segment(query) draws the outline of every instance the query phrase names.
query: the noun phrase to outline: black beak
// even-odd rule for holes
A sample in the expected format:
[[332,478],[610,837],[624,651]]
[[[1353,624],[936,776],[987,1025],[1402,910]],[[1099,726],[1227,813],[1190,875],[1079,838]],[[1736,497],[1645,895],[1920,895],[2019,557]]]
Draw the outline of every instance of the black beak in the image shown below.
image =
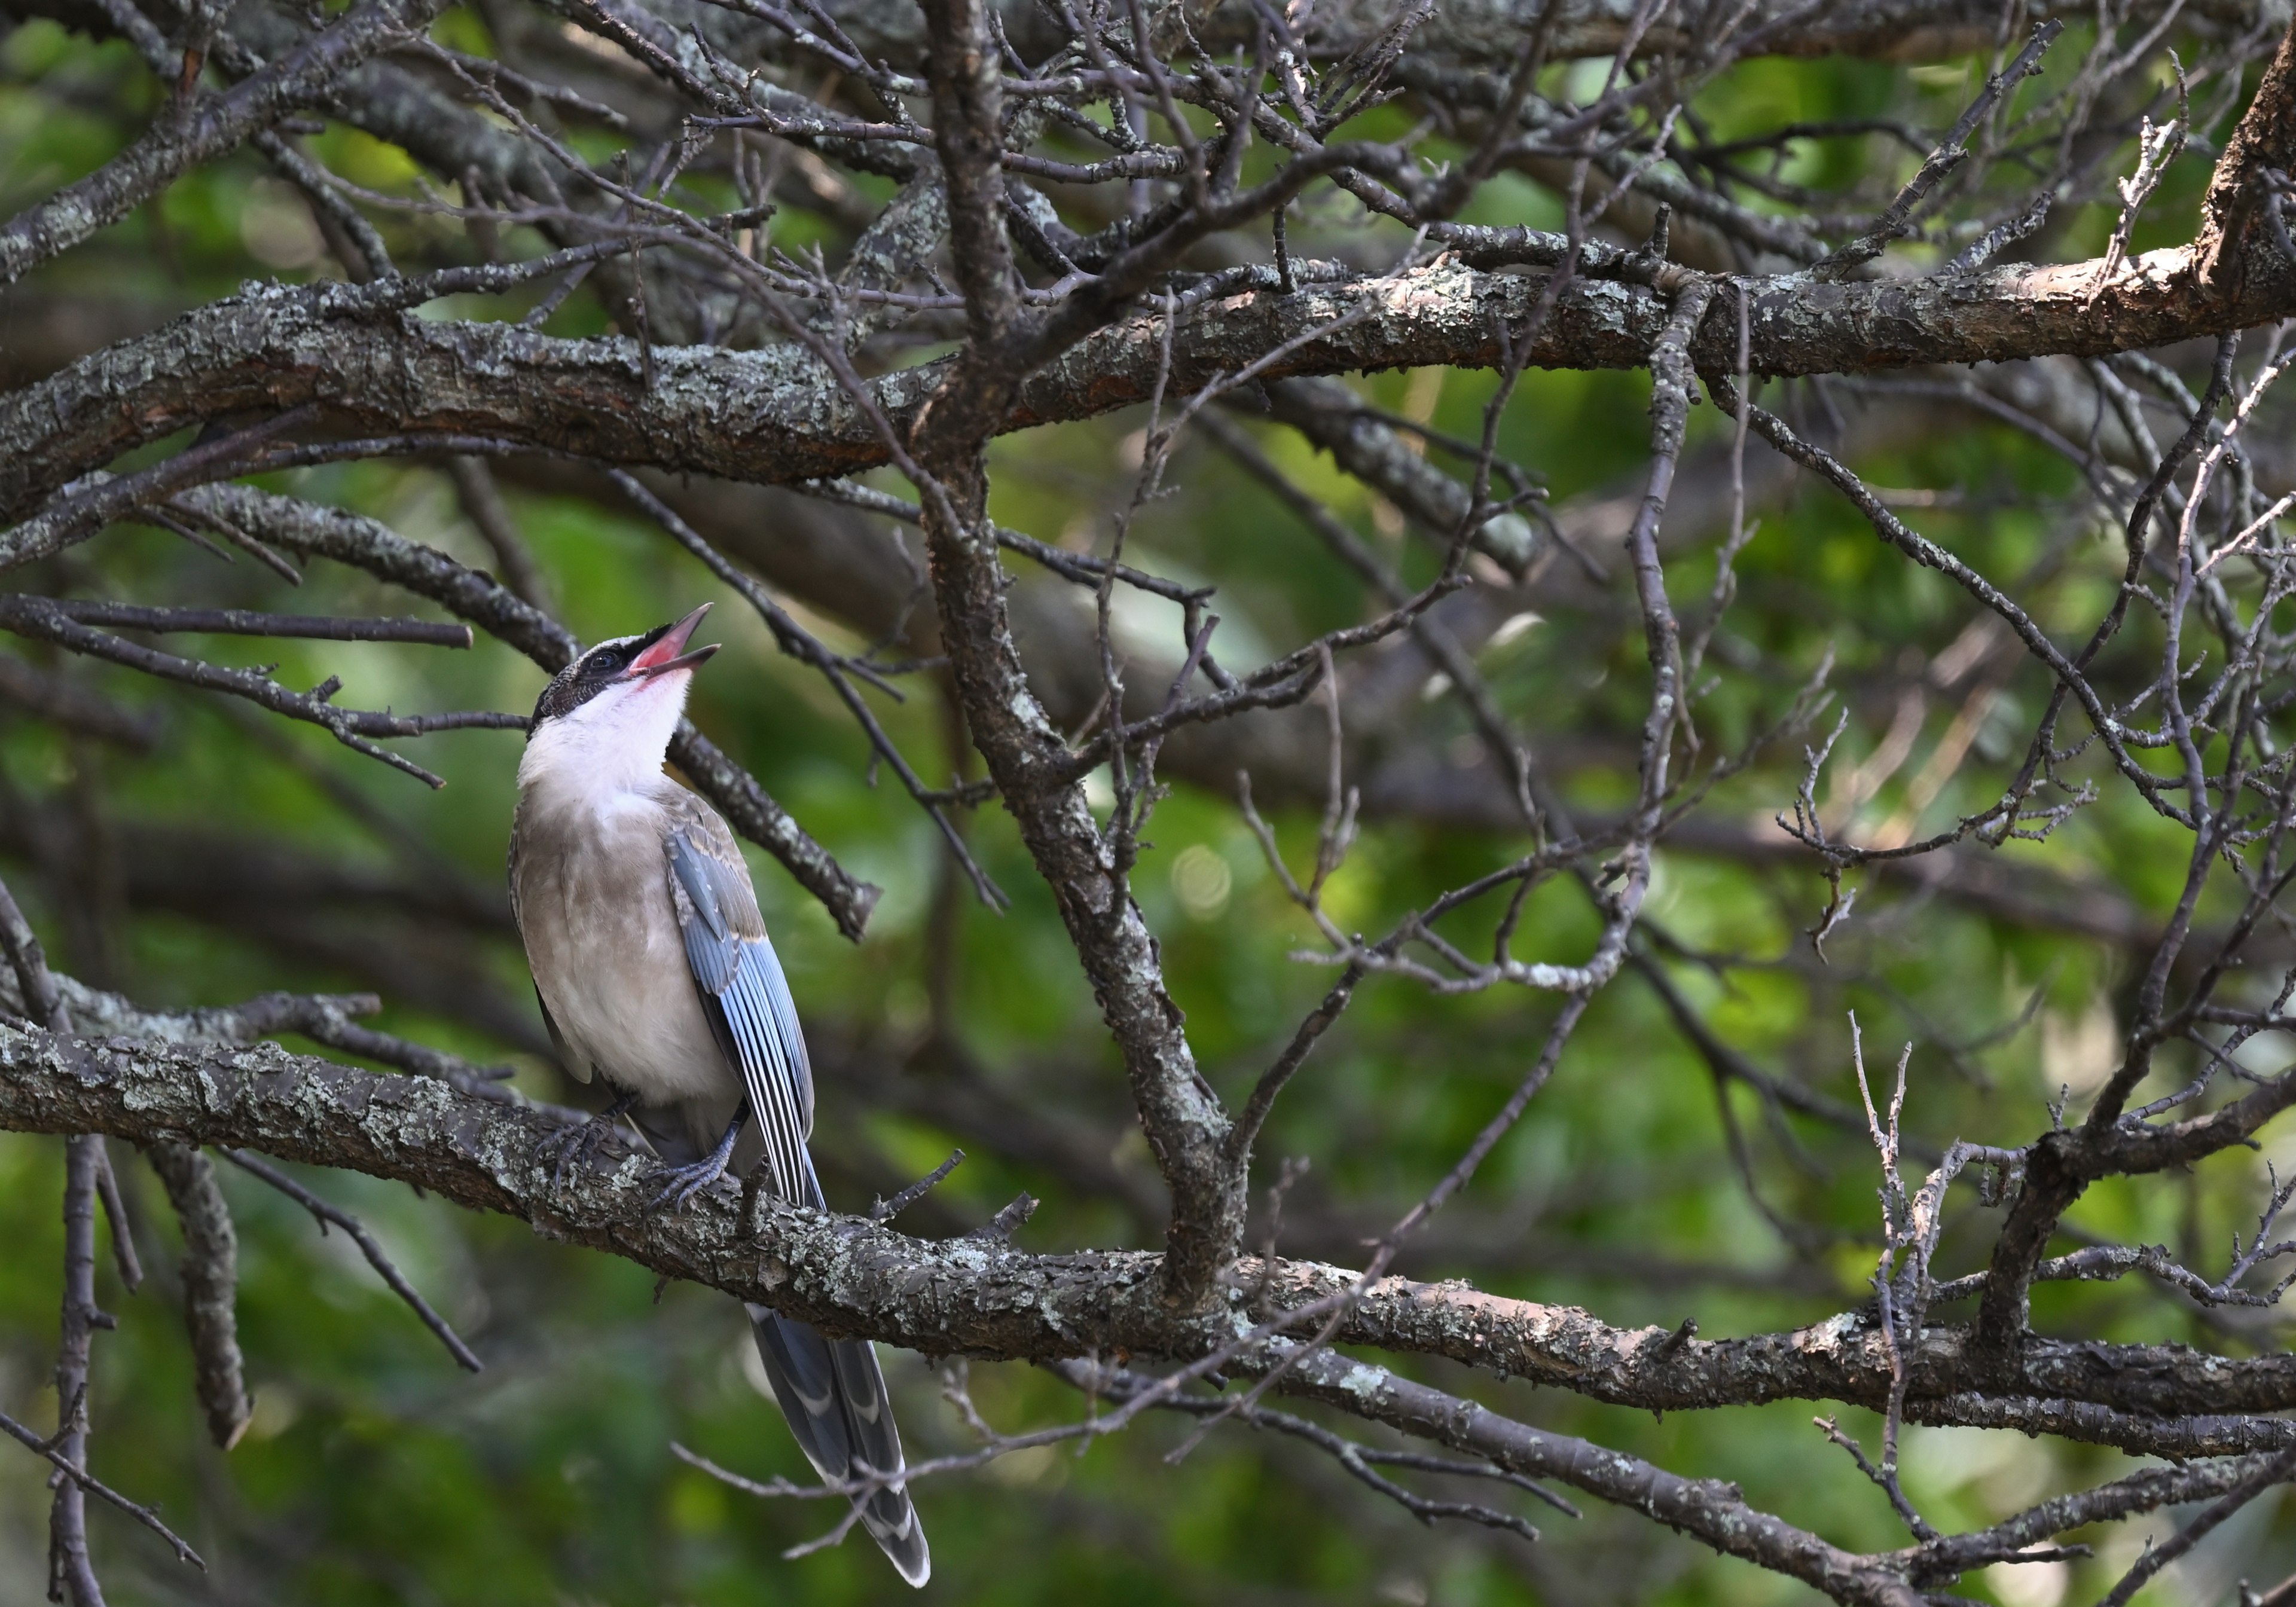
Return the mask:
[[706,603],[668,627],[630,663],[623,678],[645,678],[676,670],[693,668],[712,656],[721,644],[712,644],[685,652],[686,643],[711,606]]

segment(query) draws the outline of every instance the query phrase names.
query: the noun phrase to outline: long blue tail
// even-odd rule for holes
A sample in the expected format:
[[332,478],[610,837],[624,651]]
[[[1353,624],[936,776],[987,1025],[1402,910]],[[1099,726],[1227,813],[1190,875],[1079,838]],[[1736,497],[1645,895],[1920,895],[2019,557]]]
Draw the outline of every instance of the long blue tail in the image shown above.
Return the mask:
[[[783,1317],[768,1308],[744,1302],[768,1379],[800,1449],[824,1480],[840,1482],[900,1470],[906,1464],[887,1388],[873,1347],[866,1341],[831,1341],[807,1324]],[[930,1552],[919,1520],[904,1486],[893,1483],[857,1500],[861,1522],[909,1585],[922,1587],[931,1577]],[[702,1150],[683,1119],[641,1107],[631,1114],[666,1164],[686,1164],[699,1159]],[[822,1209],[826,1204],[808,1161],[807,1203]],[[736,1150],[736,1167],[748,1166],[753,1154]]]
[[[901,1469],[905,1462],[889,1396],[873,1348],[866,1341],[828,1339],[808,1324],[786,1318],[763,1306],[745,1305],[768,1379],[794,1436],[809,1462],[824,1479],[840,1481]],[[909,1585],[922,1587],[931,1577],[930,1549],[906,1488],[893,1483],[856,1500],[864,1526]]]

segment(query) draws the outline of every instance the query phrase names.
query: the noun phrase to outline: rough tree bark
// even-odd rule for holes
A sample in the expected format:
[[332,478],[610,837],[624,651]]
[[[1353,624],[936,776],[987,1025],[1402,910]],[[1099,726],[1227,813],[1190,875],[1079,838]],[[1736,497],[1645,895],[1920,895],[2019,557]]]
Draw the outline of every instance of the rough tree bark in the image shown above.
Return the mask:
[[[362,1022],[380,1000],[267,994],[242,1006],[149,1011],[102,983],[120,908],[185,908],[538,1048],[522,1004],[343,930],[380,907],[477,955],[508,930],[497,897],[314,765],[331,800],[400,858],[369,877],[275,846],[220,849],[205,881],[117,847],[94,785],[43,799],[0,776],[0,848],[34,867],[86,981],[53,973],[12,899],[0,896],[0,1129],[65,1137],[59,1433],[3,1422],[56,1474],[51,1578],[99,1602],[86,1495],[165,1527],[90,1473],[95,1221],[104,1136],[142,1146],[184,1241],[184,1311],[209,1431],[227,1450],[250,1417],[235,1326],[233,1221],[206,1147],[347,1229],[390,1287],[473,1370],[480,1361],[369,1234],[259,1154],[415,1185],[437,1200],[760,1303],[827,1331],[948,1357],[1044,1364],[1095,1408],[1028,1443],[1120,1431],[1147,1410],[1274,1431],[1427,1521],[1535,1536],[1484,1501],[1434,1501],[1373,1468],[1484,1481],[1552,1480],[1844,1602],[1914,1607],[1973,1570],[2060,1559],[2055,1537],[2175,1505],[2211,1503],[2112,1600],[2296,1472],[2296,1359],[2242,1350],[2225,1316],[2270,1308],[2277,1178],[2223,1274],[2068,1221],[2085,1192],[2214,1165],[2221,1174],[2296,1103],[2296,464],[2273,439],[2296,313],[2296,39],[2285,12],[2243,0],[2089,10],[1616,2],[1047,7],[998,0],[569,0],[485,10],[490,58],[455,51],[428,0],[373,0],[332,17],[165,0],[0,0],[20,20],[125,38],[152,77],[114,155],[0,221],[0,288],[43,309],[85,297],[75,267],[187,177],[260,161],[299,198],[340,278],[243,285],[164,320],[45,320],[52,338],[0,389],[0,706],[132,763],[165,746],[144,710],[58,669],[69,655],[326,727],[345,748],[438,782],[382,740],[522,723],[507,714],[338,708],[333,676],[308,690],[145,643],[195,631],[466,646],[474,631],[554,672],[581,640],[518,524],[530,492],[652,521],[750,607],[937,829],[932,1023],[905,1068],[856,1064],[905,1107],[1116,1204],[1158,1247],[1036,1253],[1011,1243],[1026,1195],[984,1228],[917,1236],[887,1226],[947,1168],[866,1218],[766,1206],[729,1182],[651,1214],[646,1157],[619,1142],[561,1176],[575,1112]],[[1839,1293],[1841,1226],[1800,1221],[1760,1172],[1734,1098],[1879,1170],[1871,1280],[1819,1323],[1722,1340],[1399,1273],[1557,1080],[1629,1073],[1580,1058],[1599,997],[1675,1036],[1711,1080],[1721,1153],[1799,1287]],[[2133,976],[2114,1069],[2069,1113],[1987,1105],[1978,1128],[1923,1136],[1927,1101],[1870,1076],[1854,1016],[1845,1076],[1859,1100],[1770,1070],[1711,1020],[1702,988],[1758,971],[1832,997],[1887,992],[1860,892],[2080,936]],[[1510,1086],[1391,1210],[1284,1202],[1305,1172],[1287,1159],[1256,1217],[1254,1153],[1386,988],[1513,994]],[[1232,1111],[1201,1063],[1147,891],[1148,833],[1167,776],[1239,796],[1241,828],[1334,975]],[[1823,1400],[1880,1417],[1880,1455],[1823,1419],[1911,1543],[1859,1551],[1721,1481],[1513,1418],[1335,1347],[1434,1360],[1656,1414]],[[1067,1067],[976,1065],[951,1021],[965,886],[1003,901],[964,812],[993,803],[1013,823],[1123,1070],[1122,1102]],[[1889,579],[1854,624],[1894,629],[1888,586],[1913,569],[1957,635],[1922,626],[1832,686],[1779,650],[1801,603],[1744,630],[1737,566],[1789,498],[1821,499]],[[1248,652],[1250,588],[1161,573],[1152,514],[1200,438],[1318,543],[1345,610],[1308,577]],[[1898,1472],[1908,1423],[2025,1432],[2171,1459],[1952,1536],[1924,1519]],[[176,609],[112,595],[124,523],[250,559],[264,585],[330,572],[407,594],[465,623]],[[1538,370],[1648,372],[1641,467],[1552,504],[1503,450]],[[1781,127],[1733,98],[1749,62],[1968,59],[1951,129],[1890,114]],[[690,722],[670,762],[857,943],[881,897],[807,820]],[[1784,954],[1704,947],[1654,913],[1663,851],[1824,879],[1824,907]],[[996,489],[1007,453],[1128,409],[1123,474],[1094,477],[1110,539],[1011,528]],[[1943,419],[2017,430],[2069,488],[2021,492],[2037,557],[1993,488],[1880,489],[1860,463],[1934,445]],[[1366,820],[1479,832],[1475,866],[1412,908],[1371,914],[1337,896]],[[249,482],[345,461],[451,486],[502,579],[308,482]],[[2035,1318],[2036,1287],[2124,1280],[2202,1316],[2208,1343],[2115,1343]],[[2179,857],[2172,909],[2043,857],[2085,810]],[[1482,400],[1480,436],[1383,409],[1341,376],[1464,371]],[[342,179],[331,126],[394,145],[424,176],[378,192]],[[946,742],[946,786],[880,696],[916,688]],[[1981,1037],[1924,1026],[1923,1052],[1968,1072],[2024,1023]],[[2188,244],[2133,249],[2210,164]],[[1321,807],[1304,873],[1261,808]],[[1788,154],[1810,141],[1869,141],[1824,186]],[[1561,226],[1465,222],[1544,186]],[[1563,668],[1530,693],[1509,667],[1535,627]],[[1137,1124],[1153,1173],[1125,1170],[1094,1121]],[[777,215],[803,211],[841,255],[775,246]],[[1332,1423],[1439,1447],[1467,1462],[1356,1444]],[[1485,1237],[1520,1251],[1522,1226],[1493,1213]]]

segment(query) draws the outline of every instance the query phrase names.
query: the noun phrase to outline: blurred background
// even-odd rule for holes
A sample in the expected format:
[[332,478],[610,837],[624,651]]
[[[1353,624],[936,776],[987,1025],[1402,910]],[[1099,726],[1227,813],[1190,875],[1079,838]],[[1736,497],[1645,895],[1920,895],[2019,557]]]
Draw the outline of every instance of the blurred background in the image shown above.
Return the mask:
[[[210,1570],[184,1570],[145,1533],[98,1508],[98,1566],[115,1602],[216,1603],[836,1603],[891,1600],[898,1586],[865,1541],[783,1562],[835,1521],[828,1504],[758,1502],[676,1461],[672,1440],[754,1477],[806,1477],[732,1301],[365,1177],[296,1174],[370,1226],[488,1365],[458,1371],[341,1235],[226,1167],[241,1235],[240,1317],[256,1416],[226,1455],[201,1430],[172,1278],[176,1232],[149,1170],[114,1145],[150,1280],[131,1296],[102,1267],[95,1472],[159,1504]],[[1829,653],[1833,704],[1777,737],[1708,800],[1660,857],[1644,950],[1716,1044],[1835,1108],[1855,1107],[1849,1013],[1878,1068],[1914,1044],[1907,1126],[1924,1139],[2023,1143],[2062,1088],[2093,1088],[2118,1050],[2114,999],[2173,898],[2185,847],[2144,808],[2108,795],[2046,843],[1877,872],[1822,958],[1808,939],[1829,890],[1771,817],[1792,806],[1804,748],[1850,716],[1816,796],[1831,827],[1902,842],[1996,798],[2046,689],[1938,577],[1897,558],[1833,495],[1752,448],[1738,597],[1714,643],[1698,718],[1734,752],[1791,709]],[[497,463],[492,483],[551,605],[586,642],[718,603],[691,713],[854,873],[883,888],[857,946],[754,849],[760,895],[807,1022],[821,1089],[816,1153],[841,1209],[896,1192],[961,1144],[968,1160],[903,1220],[911,1232],[964,1231],[1025,1188],[1045,1202],[1018,1237],[1040,1250],[1154,1244],[1162,1191],[1057,914],[994,806],[963,817],[971,849],[1013,904],[1001,914],[954,868],[824,680],[652,524],[562,466]],[[503,892],[519,736],[437,734],[407,747],[448,785],[432,792],[322,734],[19,642],[0,647],[0,865],[62,969],[155,1006],[222,1004],[272,988],[376,992],[379,1026],[515,1072],[541,1098],[594,1104],[549,1058]],[[1590,1308],[1622,1326],[1696,1318],[1703,1338],[1793,1328],[1866,1300],[1877,1239],[1874,1156],[1859,1132],[1789,1109],[1703,1054],[1648,980],[1630,973],[1596,999],[1559,1073],[1468,1189],[1404,1252],[1399,1269]],[[1308,1448],[1232,1426],[1171,1464],[1184,1423],[1011,1457],[918,1488],[942,1599],[974,1603],[1755,1603],[1816,1599],[1639,1519],[1593,1505],[1578,1522],[1514,1496],[1545,1537],[1423,1527]],[[1592,815],[1630,799],[1646,665],[1616,543],[1649,441],[1643,374],[1523,376],[1497,432],[1587,560],[1484,574],[1478,665],[1562,792]],[[1234,805],[1235,770],[1297,869],[1314,854],[1324,718],[1268,722],[1174,748],[1136,885],[1208,1077],[1233,1100],[1332,977]],[[1280,1248],[1360,1265],[1364,1244],[1413,1202],[1515,1086],[1554,1002],[1519,990],[1443,999],[1399,980],[1368,984],[1279,1108],[1260,1150],[1310,1163],[1286,1201]],[[1941,381],[1773,386],[1765,399],[1839,446],[1925,532],[2008,584],[2051,629],[2085,630],[2121,562],[2082,472],[2029,424]],[[185,177],[127,222],[0,296],[1,386],[258,280],[344,272],[303,194],[249,152]],[[1520,851],[1465,713],[1405,647],[1372,655],[1348,778],[1365,788],[1361,839],[1327,893],[1343,927],[1371,933]],[[1860,124],[1741,164],[1768,184],[1751,209],[1849,215],[1900,183],[1982,81],[1984,50],[1911,67],[1829,57],[1754,61],[1700,92],[1702,138]],[[1218,584],[1218,649],[1233,667],[1382,605],[1295,513],[1210,438],[1192,435],[1128,559],[1186,584]],[[1404,1368],[1534,1423],[1737,1482],[1756,1503],[1856,1550],[1905,1543],[1881,1496],[1793,1404],[1654,1419],[1430,1363]],[[889,521],[773,491],[657,482],[833,645],[918,641],[895,545],[916,540]],[[163,92],[122,44],[0,9],[0,215],[119,149]],[[299,586],[145,526],[112,531],[45,565],[34,589],[182,604],[369,614],[439,611],[323,560]],[[53,1139],[0,1134],[0,1407],[52,1421],[62,1150]],[[1101,549],[1130,493],[1145,419],[1137,413],[1005,436],[992,510],[1004,524],[1071,550]],[[470,650],[201,638],[213,660],[342,681],[363,708],[529,708],[544,676],[483,637]],[[1982,1523],[2127,1462],[2099,1449],[1973,1431],[1909,1431],[1907,1489],[1945,1528]],[[2192,1176],[2094,1190],[2072,1226],[2198,1263],[2252,1221],[2269,1162],[2292,1146],[2218,1159]],[[409,537],[499,571],[502,550],[450,463],[422,458],[296,471],[260,483],[377,516]],[[2206,1313],[2135,1282],[2036,1291],[2037,1324],[2105,1338],[2190,1341],[2235,1352],[2282,1343],[2278,1313]],[[1248,405],[1226,414],[1387,562],[1423,580],[1440,556],[1425,530],[1365,483]],[[2296,1524],[2261,1500],[2156,1585],[2146,1602],[2223,1602],[2296,1569]],[[1727,434],[1703,407],[1669,523],[1670,584],[1693,608],[1728,526]],[[2026,1607],[2093,1598],[2167,1515],[2081,1536],[2095,1562],[1990,1570],[1960,1587]],[[44,1591],[46,1492],[35,1458],[0,1448],[0,1601]],[[776,242],[835,259],[891,182],[793,168],[811,202],[784,195]],[[1493,377],[1438,369],[1351,378],[1388,415],[1472,439]],[[1020,563],[1018,611],[1070,726],[1089,712],[1063,632],[1088,630],[1089,598]],[[928,783],[973,773],[930,675],[879,716]],[[932,1363],[886,1357],[914,1461],[972,1443]],[[353,183],[398,196],[441,193],[402,151],[331,122],[306,148]],[[970,1387],[1002,1428],[1074,1416],[1082,1403],[1059,1382],[1023,1365],[974,1365]],[[1315,201],[1293,218],[1293,250],[1375,260],[1401,248],[1349,202]],[[456,221],[371,209],[401,266],[476,259]],[[1529,172],[1502,173],[1479,193],[1469,221],[1561,226],[1554,191]],[[1542,955],[1577,955],[1595,928],[1567,882],[1532,898],[1522,924]],[[2137,248],[2189,239],[2209,153],[2173,164]],[[2070,260],[2103,249],[2109,203],[2063,207],[2022,252]],[[503,7],[454,12],[433,35],[478,56],[537,20]],[[2126,160],[2135,108],[2159,105],[2166,68],[2134,75],[2097,170]],[[1119,627],[1174,659],[1176,610],[1145,604]],[[1947,1237],[1946,1274],[1972,1270],[1989,1212]],[[544,326],[579,336],[610,327],[586,292]],[[2068,72],[2095,38],[2076,22],[2051,61]],[[1408,102],[1372,112],[1369,134],[1400,135]],[[520,316],[533,293],[447,309]],[[84,701],[70,726],[46,717],[60,685]],[[1639,241],[1638,197],[1604,226]],[[1875,1419],[1844,1409],[1846,1430],[1875,1437]]]

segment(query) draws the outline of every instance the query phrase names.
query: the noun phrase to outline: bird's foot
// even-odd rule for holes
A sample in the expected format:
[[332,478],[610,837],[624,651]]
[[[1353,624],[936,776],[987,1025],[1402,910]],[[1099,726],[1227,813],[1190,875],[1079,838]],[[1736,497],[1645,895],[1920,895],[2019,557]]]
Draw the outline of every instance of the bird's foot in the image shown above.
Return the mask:
[[666,1208],[681,1214],[693,1197],[724,1177],[729,1169],[730,1145],[726,1150],[716,1152],[689,1166],[655,1168],[644,1181],[667,1185],[648,1207],[649,1212],[658,1212]]
[[603,1145],[617,1130],[622,1114],[630,1107],[630,1098],[619,1099],[605,1111],[596,1114],[549,1142],[553,1149],[551,1178],[553,1189],[562,1188],[569,1174],[586,1170]]
[[749,1103],[744,1098],[715,1148],[701,1160],[687,1166],[658,1168],[648,1175],[647,1182],[661,1182],[668,1185],[647,1209],[657,1212],[667,1207],[681,1214],[692,1199],[727,1173],[739,1133],[750,1116]]

